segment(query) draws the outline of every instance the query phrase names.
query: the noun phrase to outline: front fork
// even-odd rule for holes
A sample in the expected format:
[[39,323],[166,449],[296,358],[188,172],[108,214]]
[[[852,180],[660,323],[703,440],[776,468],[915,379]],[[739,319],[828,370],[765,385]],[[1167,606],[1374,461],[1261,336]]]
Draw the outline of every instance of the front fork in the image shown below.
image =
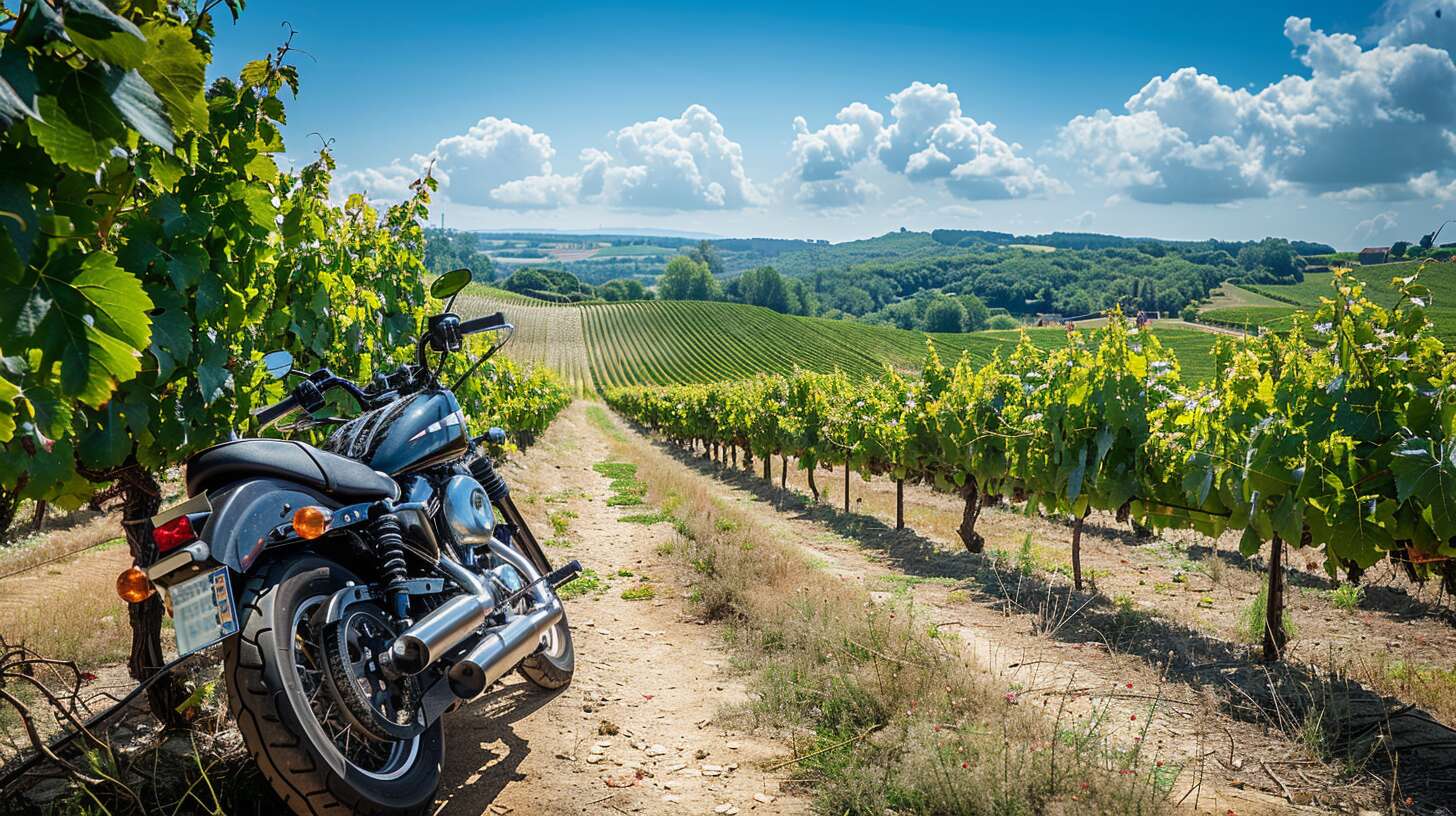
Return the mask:
[[540,575],[550,575],[552,569],[542,548],[508,492],[496,499],[496,504],[505,523],[506,531],[497,530],[497,538],[507,545],[515,545],[525,554]]

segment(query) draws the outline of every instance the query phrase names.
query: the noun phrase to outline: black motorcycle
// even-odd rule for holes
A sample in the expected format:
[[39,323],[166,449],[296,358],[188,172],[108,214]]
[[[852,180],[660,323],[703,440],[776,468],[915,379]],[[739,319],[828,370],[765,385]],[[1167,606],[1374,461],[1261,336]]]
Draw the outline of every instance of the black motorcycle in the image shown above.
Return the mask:
[[[464,321],[449,311],[430,319],[413,364],[377,378],[365,389],[321,369],[298,380],[288,398],[254,414],[261,427],[297,409],[309,412],[308,422],[338,425],[321,448],[288,439],[250,438],[222,443],[193,455],[186,464],[187,501],[156,516],[153,536],[160,555],[145,573],[165,594],[182,655],[222,642],[229,705],[249,750],[269,783],[296,814],[424,812],[434,802],[443,758],[442,714],[478,695],[516,667],[532,684],[558,690],[570,682],[575,666],[571,632],[556,590],[580,571],[576,561],[553,571],[515,506],[503,479],[483,452],[489,442],[501,443],[500,430],[472,440],[453,392],[438,380],[445,356],[464,348],[464,337],[477,332],[506,333],[464,376],[470,376],[514,331],[501,314]],[[359,403],[362,413],[349,420],[318,420],[329,392],[339,388]],[[468,274],[448,274],[434,281],[431,294],[451,300],[470,281]],[[274,351],[264,364],[275,377],[292,376],[292,355]]]

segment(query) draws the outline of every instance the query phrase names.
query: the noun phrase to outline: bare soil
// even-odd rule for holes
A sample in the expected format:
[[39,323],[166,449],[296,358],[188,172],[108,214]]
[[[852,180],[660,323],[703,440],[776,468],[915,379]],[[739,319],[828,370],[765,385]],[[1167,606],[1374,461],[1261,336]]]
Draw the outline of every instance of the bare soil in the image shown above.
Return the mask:
[[[487,697],[446,718],[446,761],[441,813],[556,814],[804,813],[806,802],[780,789],[776,776],[761,768],[785,757],[785,748],[765,739],[728,730],[717,721],[721,710],[746,698],[745,684],[728,670],[729,661],[716,630],[687,614],[683,580],[669,558],[656,554],[656,547],[674,534],[666,525],[631,524],[619,520],[643,508],[607,506],[609,480],[591,468],[610,457],[607,441],[585,418],[579,403],[557,420],[539,443],[517,459],[506,474],[534,531],[544,540],[552,533],[547,513],[574,513],[564,539],[570,546],[549,548],[553,563],[575,558],[599,575],[606,588],[565,602],[574,632],[578,668],[572,685],[552,696],[513,676]],[[624,601],[622,591],[639,586],[653,586],[654,599]]]
[[[1083,535],[1084,570],[1097,576],[1097,592],[1074,593],[1053,570],[1067,559],[1068,525],[1004,510],[984,512],[978,529],[1006,558],[969,555],[956,542],[959,501],[919,487],[906,487],[907,530],[894,531],[894,482],[851,482],[853,514],[842,513],[843,473],[818,472],[822,504],[810,504],[804,491],[780,492],[781,462],[775,459],[772,485],[763,481],[761,460],[750,471],[724,468],[691,454],[658,444],[665,453],[723,485],[729,500],[760,509],[767,524],[776,518],[784,533],[821,559],[825,568],[885,593],[911,596],[929,620],[975,647],[987,671],[1005,679],[1008,695],[1061,713],[1068,700],[1080,716],[1101,716],[1131,742],[1151,743],[1178,773],[1176,796],[1200,812],[1357,812],[1367,809],[1439,813],[1452,802],[1451,733],[1418,707],[1402,706],[1340,676],[1305,668],[1300,662],[1336,649],[1377,651],[1421,637],[1423,655],[1450,655],[1451,631],[1439,600],[1398,587],[1372,591],[1365,601],[1379,608],[1347,617],[1318,595],[1295,591],[1295,622],[1306,627],[1286,666],[1266,671],[1236,639],[1236,616],[1258,590],[1259,569],[1237,555],[1236,543],[1220,542],[1209,553],[1191,552],[1197,545],[1166,542],[1136,545],[1099,517]],[[1388,706],[1398,712],[1386,725],[1395,742],[1416,752],[1348,764],[1330,752],[1330,743],[1351,737],[1348,720],[1380,721]],[[1219,560],[1219,590],[1185,561],[1194,556]],[[1015,563],[1028,533],[1035,566],[1026,574]],[[1313,583],[1313,574],[1300,569],[1290,582],[1295,586]],[[790,488],[806,484],[790,463]],[[1212,590],[1213,609],[1198,604]]]

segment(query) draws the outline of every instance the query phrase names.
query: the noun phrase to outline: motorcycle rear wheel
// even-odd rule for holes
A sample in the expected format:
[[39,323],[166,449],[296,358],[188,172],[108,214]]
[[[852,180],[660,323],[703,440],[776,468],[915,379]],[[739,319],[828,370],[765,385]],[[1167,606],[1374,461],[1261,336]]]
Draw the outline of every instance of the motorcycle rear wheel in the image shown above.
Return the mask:
[[254,575],[239,596],[248,600],[240,611],[242,631],[223,646],[230,711],[254,760],[277,794],[295,814],[307,815],[344,812],[374,815],[428,813],[433,805],[443,761],[442,727],[439,721],[408,741],[380,742],[354,736],[347,726],[340,732],[340,720],[311,646],[317,613],[332,594],[358,578],[337,563],[309,554],[277,561]]

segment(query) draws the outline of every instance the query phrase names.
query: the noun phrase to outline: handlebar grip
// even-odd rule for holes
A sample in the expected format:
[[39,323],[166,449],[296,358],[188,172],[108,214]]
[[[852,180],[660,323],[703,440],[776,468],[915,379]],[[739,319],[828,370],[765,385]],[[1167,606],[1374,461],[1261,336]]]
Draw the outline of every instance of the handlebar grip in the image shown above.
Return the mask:
[[462,334],[469,334],[477,332],[501,329],[509,325],[503,313],[499,312],[460,323],[460,330]]
[[265,407],[255,412],[252,416],[263,426],[269,425],[300,406],[299,400],[291,395],[282,401],[270,406]]

